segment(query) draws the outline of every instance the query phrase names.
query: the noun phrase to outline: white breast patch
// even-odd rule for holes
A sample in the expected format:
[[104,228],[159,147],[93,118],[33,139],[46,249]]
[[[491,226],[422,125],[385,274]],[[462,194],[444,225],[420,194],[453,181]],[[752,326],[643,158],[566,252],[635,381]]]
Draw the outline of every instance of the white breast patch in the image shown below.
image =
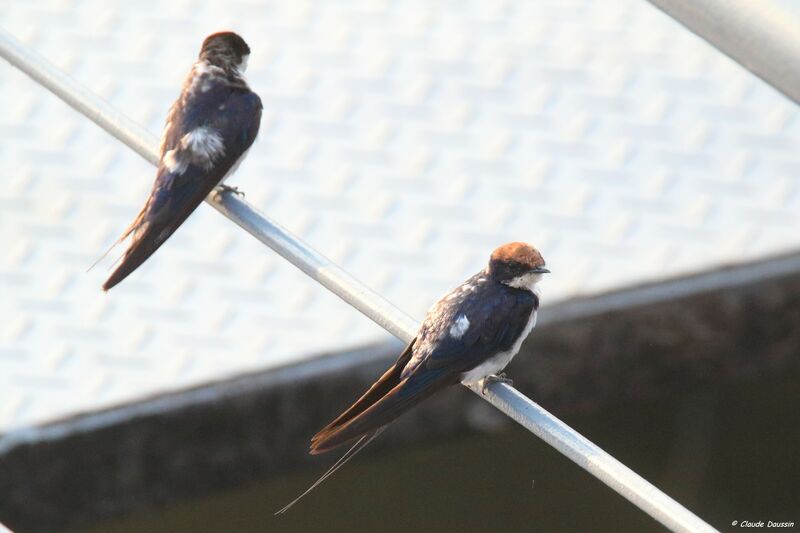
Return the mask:
[[499,353],[485,361],[471,370],[462,374],[461,379],[462,383],[467,384],[475,383],[489,375],[496,374],[504,369],[518,352],[522,344],[536,324],[537,312],[535,309],[531,315],[522,333],[511,348],[507,351]]

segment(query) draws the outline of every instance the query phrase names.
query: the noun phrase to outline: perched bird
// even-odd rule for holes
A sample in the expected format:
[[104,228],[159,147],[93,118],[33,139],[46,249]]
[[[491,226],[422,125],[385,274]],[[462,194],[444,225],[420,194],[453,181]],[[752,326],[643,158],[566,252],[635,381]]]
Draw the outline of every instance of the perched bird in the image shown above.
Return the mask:
[[316,434],[311,441],[310,454],[320,454],[355,440],[355,444],[336,464],[302,495],[279,512],[285,511],[340,467],[381,432],[385,426],[415,405],[447,386],[459,383],[480,384],[482,389],[491,381],[509,381],[497,375],[515,356],[524,340],[535,325],[539,300],[535,289],[543,274],[549,272],[541,255],[534,247],[524,243],[512,242],[499,247],[492,254],[487,267],[437,301],[429,311],[415,338],[409,343],[393,366],[354,404]]
[[127,277],[160,247],[188,217],[215,187],[238,192],[235,188],[223,185],[223,181],[235,170],[256,138],[261,120],[262,106],[260,98],[250,89],[243,76],[250,53],[249,47],[239,35],[231,32],[220,32],[208,36],[203,42],[198,59],[187,77],[181,94],[169,110],[160,148],[160,158],[154,186],[142,210],[116,243],[132,235],[132,240],[120,263],[102,287],[106,292]]

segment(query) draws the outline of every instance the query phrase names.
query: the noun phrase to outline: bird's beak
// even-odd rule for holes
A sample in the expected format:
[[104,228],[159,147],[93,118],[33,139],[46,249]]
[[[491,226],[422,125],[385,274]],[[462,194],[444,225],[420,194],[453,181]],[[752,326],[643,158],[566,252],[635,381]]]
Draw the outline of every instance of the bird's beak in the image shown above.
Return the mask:
[[542,266],[543,267],[536,267],[531,270],[532,274],[533,273],[539,274],[550,273],[550,270]]

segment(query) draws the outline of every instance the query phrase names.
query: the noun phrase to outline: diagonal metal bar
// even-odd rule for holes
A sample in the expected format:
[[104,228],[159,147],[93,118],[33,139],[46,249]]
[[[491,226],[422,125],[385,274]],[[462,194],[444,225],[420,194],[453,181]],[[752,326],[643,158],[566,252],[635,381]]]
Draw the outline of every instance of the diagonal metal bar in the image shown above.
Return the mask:
[[[473,388],[474,392],[543,440],[665,526],[674,531],[707,532],[716,530],[630,469],[512,387],[503,383],[493,383],[485,395]],[[406,342],[411,341],[418,328],[417,322],[287,230],[258,211],[253,206],[233,195],[211,195],[205,200],[221,213],[386,330]],[[28,49],[4,30],[0,30],[0,55],[153,164],[158,163],[157,138],[152,135],[37,54]]]
[[800,103],[800,20],[771,0],[648,0],[654,5],[698,35],[796,103]]

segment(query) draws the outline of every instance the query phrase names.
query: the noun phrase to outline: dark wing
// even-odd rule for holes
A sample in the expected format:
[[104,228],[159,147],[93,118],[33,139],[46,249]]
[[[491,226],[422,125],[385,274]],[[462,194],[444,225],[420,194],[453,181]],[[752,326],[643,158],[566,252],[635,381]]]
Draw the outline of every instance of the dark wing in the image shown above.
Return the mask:
[[394,365],[387,370],[368,390],[365,394],[350,407],[335,419],[323,428],[312,438],[311,453],[316,454],[326,451],[331,448],[319,449],[317,444],[326,441],[326,435],[330,435],[351,420],[362,413],[392,390],[399,382],[403,370],[411,358],[416,338],[412,340],[400,354]]
[[415,339],[413,339],[402,351],[394,365],[387,370],[368,390],[365,394],[350,407],[320,431],[321,432],[335,428],[342,425],[362,412],[386,394],[399,383],[401,374],[411,357]]
[[312,440],[310,453],[314,455],[324,453],[365,435],[378,430],[391,422],[403,413],[445,386],[454,384],[458,382],[458,376],[443,369],[425,372],[415,378],[409,378],[400,382],[381,398],[345,423],[328,430],[320,431]]
[[[311,454],[323,453],[386,425],[415,405],[445,387],[459,382],[463,373],[469,371],[495,354],[509,349],[523,332],[531,313],[535,310],[535,295],[528,292],[503,287],[499,289],[493,287],[483,291],[492,294],[473,294],[456,303],[436,305],[434,314],[439,320],[426,319],[413,346],[413,355],[398,376],[397,364],[384,375],[393,378],[382,383],[383,379],[353,406],[349,416],[343,415],[312,438]],[[470,326],[460,339],[448,334],[456,318],[463,314],[469,318]],[[392,383],[391,390],[379,396]],[[368,402],[362,402],[367,396],[371,396]]]
[[[214,188],[252,144],[259,129],[262,105],[258,96],[250,91],[225,87],[219,87],[188,101],[186,106],[173,106],[162,146],[162,157],[167,151],[178,148],[184,134],[198,127],[206,126],[218,132],[223,141],[225,151],[209,170],[190,162],[181,173],[171,171],[161,162],[153,189],[144,207],[135,220],[123,235],[123,239],[133,232],[133,240],[121,263],[104,284],[103,289],[107,291],[127,277],[158,249],[188,217]],[[191,110],[184,113],[184,107]]]
[[460,375],[473,369],[495,354],[509,350],[524,332],[531,315],[538,307],[538,297],[530,291],[495,286],[490,289],[491,294],[480,297],[471,298],[455,311],[453,318],[463,315],[469,319],[470,325],[461,337],[457,338],[449,334],[449,324],[444,327],[431,328],[428,332],[427,344],[436,348],[427,353],[423,353],[406,372],[415,374],[421,371],[429,371],[444,368]]

